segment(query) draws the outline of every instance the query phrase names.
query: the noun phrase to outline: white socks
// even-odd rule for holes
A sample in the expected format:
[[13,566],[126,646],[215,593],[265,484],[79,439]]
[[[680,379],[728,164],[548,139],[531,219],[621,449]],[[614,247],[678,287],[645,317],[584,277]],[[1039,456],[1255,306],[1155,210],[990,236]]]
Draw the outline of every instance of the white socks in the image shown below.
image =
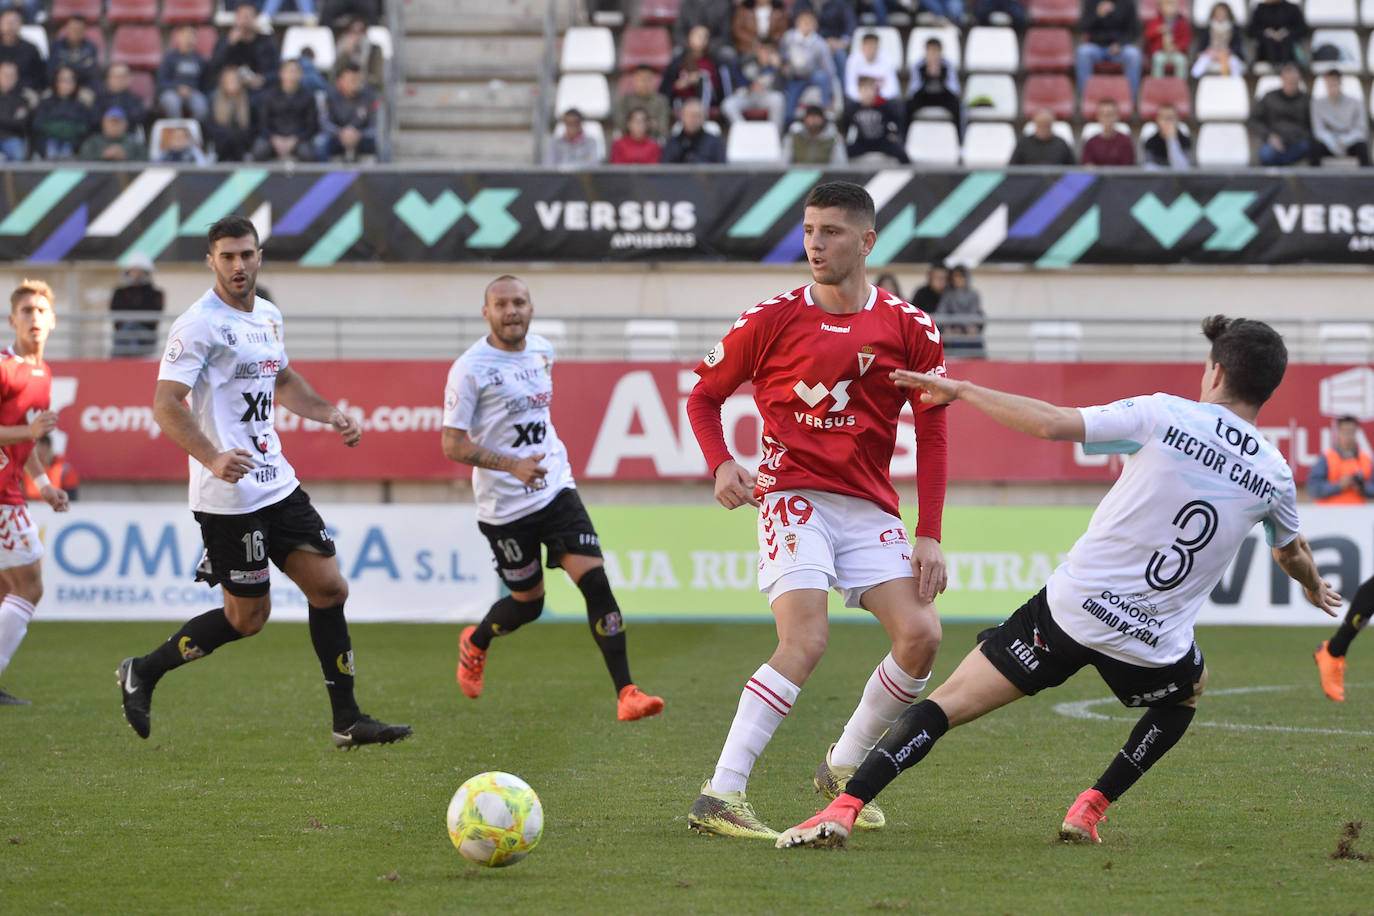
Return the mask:
[[35,612],[35,607],[23,598],[11,593],[0,604],[0,675],[4,672],[26,634],[28,622]]
[[860,764],[882,735],[900,716],[906,709],[916,702],[927,683],[929,676],[915,678],[903,671],[889,653],[879,664],[866,684],[861,700],[830,755],[831,766],[850,767]]
[[743,690],[737,712],[727,737],[711,782],[711,788],[718,793],[743,792],[754,763],[795,701],[800,689],[766,664],[756,671]]

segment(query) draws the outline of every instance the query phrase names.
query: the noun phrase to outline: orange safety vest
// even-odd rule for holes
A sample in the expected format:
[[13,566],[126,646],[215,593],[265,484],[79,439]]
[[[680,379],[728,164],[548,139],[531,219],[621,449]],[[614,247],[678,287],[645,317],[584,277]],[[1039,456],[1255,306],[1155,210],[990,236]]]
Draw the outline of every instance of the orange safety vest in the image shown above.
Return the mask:
[[[64,457],[57,457],[54,462],[45,472],[54,486],[60,489],[68,489],[71,482],[68,478],[74,476]],[[42,497],[37,486],[31,477],[25,471],[24,480],[26,498],[30,500],[38,500]]]
[[[1328,449],[1324,453],[1328,471],[1327,479],[1333,482],[1351,474],[1359,475],[1366,482],[1371,479],[1372,466],[1371,455],[1367,452],[1358,452],[1355,457],[1346,458],[1334,449]],[[1357,483],[1349,486],[1332,496],[1316,499],[1314,503],[1322,505],[1359,505],[1365,503],[1365,498],[1362,485]]]

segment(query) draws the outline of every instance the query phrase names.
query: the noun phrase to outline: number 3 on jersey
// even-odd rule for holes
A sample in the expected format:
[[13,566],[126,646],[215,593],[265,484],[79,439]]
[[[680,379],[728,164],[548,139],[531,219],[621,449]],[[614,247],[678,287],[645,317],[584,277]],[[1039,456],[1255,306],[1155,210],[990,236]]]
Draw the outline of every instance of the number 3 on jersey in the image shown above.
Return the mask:
[[[1147,583],[1157,591],[1166,591],[1179,587],[1193,569],[1194,555],[1207,546],[1218,528],[1218,513],[1211,504],[1202,500],[1194,500],[1184,505],[1175,516],[1172,524],[1183,531],[1168,548],[1173,557],[1156,550],[1147,565],[1145,575]],[[1188,535],[1190,528],[1200,521],[1200,525],[1194,534]],[[1176,564],[1171,572],[1165,572],[1165,565],[1172,563]]]

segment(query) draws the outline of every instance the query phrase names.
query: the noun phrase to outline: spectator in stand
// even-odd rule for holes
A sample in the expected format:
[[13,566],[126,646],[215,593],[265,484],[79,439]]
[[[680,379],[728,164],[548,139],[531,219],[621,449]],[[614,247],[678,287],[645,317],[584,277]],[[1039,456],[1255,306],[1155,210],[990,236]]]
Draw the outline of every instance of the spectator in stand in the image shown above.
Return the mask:
[[1269,68],[1277,69],[1290,62],[1301,63],[1300,41],[1307,36],[1309,30],[1301,7],[1289,0],[1263,0],[1251,7],[1247,33],[1255,42],[1255,62],[1262,70],[1266,64]]
[[1152,76],[1162,77],[1170,73],[1177,77],[1182,77],[1189,72],[1188,51],[1192,45],[1192,28],[1187,15],[1180,12],[1179,0],[1159,0],[1157,16],[1145,25],[1145,56],[1150,61]]
[[943,263],[935,262],[929,266],[925,285],[917,289],[911,300],[911,304],[919,308],[927,314],[934,314],[938,313],[943,295],[949,288],[949,270]]
[[20,12],[24,23],[33,24],[38,24],[41,18],[46,20],[47,14],[45,8],[51,4],[42,0],[0,0],[0,9],[15,9]]
[[878,35],[870,32],[865,34],[861,42],[860,53],[849,57],[844,73],[844,89],[846,100],[858,100],[859,79],[865,76],[874,78],[877,82],[878,96],[884,101],[894,101],[900,98],[901,93],[895,63],[880,55]]
[[982,334],[984,323],[984,314],[979,293],[972,289],[970,276],[966,266],[956,265],[949,269],[949,287],[940,297],[938,311],[941,317],[940,327],[942,331],[956,336],[971,337]]
[[663,151],[662,147],[648,132],[649,119],[647,112],[641,108],[635,108],[629,113],[626,123],[626,132],[613,142],[611,152],[610,163],[622,165],[648,165],[660,163]]
[[618,134],[626,132],[629,111],[638,108],[644,110],[648,117],[650,135],[661,142],[667,136],[671,123],[671,114],[667,98],[664,94],[658,91],[659,77],[657,72],[647,65],[641,65],[634,70],[631,80],[631,89],[617,97],[614,108],[612,122],[614,132]]
[[0,12],[0,62],[9,61],[15,63],[19,76],[19,87],[41,93],[48,85],[48,76],[41,50],[20,36],[23,19],[19,10],[11,8]]
[[712,57],[723,56],[733,63],[734,49],[731,43],[733,19],[735,11],[732,0],[682,0],[673,29],[673,42],[676,49],[686,50],[692,29],[703,25],[709,34],[708,49]]
[[1241,31],[1234,19],[1234,14],[1226,0],[1218,0],[1211,9],[1206,26],[1200,30],[1194,50],[1195,59],[1190,75],[1196,79],[1204,75],[1211,74],[1243,76],[1245,67],[1244,48]]
[[898,298],[903,298],[900,286],[900,282],[894,273],[888,272],[881,273],[872,281],[874,285]]
[[198,166],[206,164],[208,160],[205,154],[196,144],[190,129],[185,123],[166,126],[163,136],[163,147],[155,161],[159,163],[193,165]]
[[852,0],[805,0],[807,8],[814,11],[817,19],[817,32],[824,40],[834,60],[836,74],[843,74],[854,31],[857,27],[857,18]]
[[757,51],[742,58],[741,71],[746,83],[721,103],[721,109],[732,124],[745,119],[745,113],[752,110],[767,110],[769,119],[781,134],[784,129],[784,95],[782,91],[781,63],[777,47],[769,39],[759,43]]
[[698,25],[689,30],[686,48],[670,62],[663,74],[660,91],[671,100],[675,108],[688,98],[698,99],[708,108],[718,105],[726,94],[726,83],[723,66],[710,50],[710,33],[705,25]]
[[287,160],[314,161],[313,139],[319,131],[319,113],[315,96],[302,85],[302,71],[298,60],[289,60],[280,65],[279,84],[268,88],[262,94],[258,104],[258,136],[252,155],[258,160]]
[[1134,145],[1129,133],[1118,131],[1119,111],[1116,101],[1103,98],[1096,106],[1096,122],[1101,128],[1101,132],[1087,140],[1083,146],[1082,164],[1100,166],[1131,166],[1136,164]]
[[961,138],[963,134],[963,110],[960,98],[960,85],[956,68],[943,54],[943,47],[939,38],[931,37],[926,41],[924,58],[920,66],[912,70],[906,110],[908,121],[915,120],[919,109],[929,107],[942,108],[949,112]]
[[1053,132],[1054,114],[1047,108],[1039,108],[1032,115],[1033,132],[1022,136],[1018,141],[1010,160],[1010,165],[1031,165],[1044,166],[1075,165],[1076,161],[1073,150],[1065,140]]
[[96,46],[87,36],[88,24],[84,17],[75,14],[67,21],[50,50],[47,65],[50,82],[59,67],[69,67],[75,72],[79,87],[95,91],[99,76],[99,56]]
[[324,163],[336,156],[341,156],[345,162],[356,162],[360,155],[376,155],[378,151],[376,118],[380,103],[376,95],[365,83],[362,71],[356,64],[349,63],[340,71],[336,84],[328,90],[322,107],[321,132],[316,138],[316,159]]
[[780,48],[784,86],[784,120],[790,122],[803,95],[808,88],[815,87],[820,91],[822,107],[829,110],[834,103],[834,87],[837,77],[833,58],[824,39],[817,32],[817,16],[808,9],[804,8],[795,15],[794,28],[784,34]]
[[315,0],[261,0],[261,15],[270,20],[276,18],[283,10],[283,6],[289,12],[292,8],[302,16],[311,19],[316,18]]
[[[35,441],[34,451],[52,485],[65,491],[69,501],[76,501],[80,478],[77,472],[64,457],[54,452],[51,434],[45,434]],[[31,501],[42,501],[40,490],[25,469],[24,480],[26,498]]]
[[132,81],[130,68],[124,63],[114,63],[107,70],[103,86],[97,95],[94,109],[98,118],[113,108],[121,108],[125,113],[131,128],[136,132],[141,130],[147,119],[147,107],[144,98],[131,90]]
[[330,87],[329,82],[318,68],[315,62],[315,53],[313,48],[305,47],[301,51],[298,61],[302,71],[302,86],[308,91],[315,93],[326,93]]
[[877,81],[872,76],[859,77],[858,100],[847,100],[840,131],[847,137],[846,153],[851,160],[869,153],[878,153],[892,158],[901,163],[909,163],[910,159],[902,144],[902,115],[895,102],[886,102],[878,97]]
[[278,50],[274,40],[270,35],[260,33],[257,28],[257,8],[248,0],[241,0],[235,8],[234,25],[219,39],[207,67],[211,77],[217,81],[219,73],[226,67],[238,69],[248,92],[253,96],[265,89],[278,75]]
[[135,162],[147,160],[147,150],[143,142],[130,134],[128,116],[122,108],[112,107],[102,115],[100,131],[87,137],[80,147],[79,158],[86,161]]
[[855,11],[861,19],[866,14],[872,16],[873,23],[878,26],[885,26],[888,22],[888,10],[886,0],[855,0]]
[[944,21],[962,28],[965,17],[965,12],[963,0],[920,0],[920,12],[933,15]]
[[221,71],[218,80],[218,88],[211,99],[209,120],[207,126],[209,138],[218,160],[222,162],[242,161],[250,157],[257,138],[257,132],[253,123],[253,111],[250,98],[238,69],[230,67]]
[[734,46],[740,58],[757,54],[760,41],[767,40],[776,44],[787,30],[788,18],[785,9],[769,0],[742,0],[735,10],[732,27]]
[[364,75],[367,85],[377,91],[383,90],[385,85],[385,59],[381,49],[372,42],[367,32],[368,26],[362,17],[353,17],[337,38],[335,60],[331,77],[336,80],[346,64],[356,65]]
[[1335,434],[1330,447],[1322,452],[1311,469],[1307,485],[1309,493],[1318,505],[1344,506],[1358,506],[1374,500],[1374,456],[1362,449],[1359,441],[1360,425],[1356,417],[1348,415],[1337,418]]
[[556,135],[551,146],[552,164],[556,166],[593,166],[600,163],[602,156],[602,149],[597,139],[586,132],[583,126],[584,119],[579,109],[570,108],[562,116],[563,131],[561,135]]
[[344,28],[352,18],[361,18],[368,26],[381,24],[381,0],[323,0],[320,13],[320,20],[323,24],[336,28]]
[[1174,170],[1187,170],[1192,168],[1191,155],[1191,138],[1181,129],[1178,111],[1173,105],[1163,104],[1157,109],[1155,121],[1157,132],[1142,144],[1146,167],[1164,168]]
[[790,164],[807,165],[846,165],[848,160],[844,141],[835,127],[829,122],[824,109],[817,105],[808,105],[801,121],[793,124],[783,140],[783,161]]
[[[136,252],[129,256],[123,271],[122,284],[114,289],[110,305],[110,312],[162,313],[165,303],[164,291],[154,285],[154,272],[152,260],[144,252]],[[153,355],[158,349],[157,318],[126,319],[117,317],[114,322],[112,357],[132,357]]]
[[208,73],[208,62],[196,49],[197,32],[194,26],[186,25],[178,28],[172,33],[171,46],[158,69],[156,82],[160,109],[163,117],[170,118],[190,117],[203,122],[209,119],[209,103],[203,91]]
[[1342,75],[1338,69],[1323,73],[1327,93],[1324,98],[1313,97],[1311,102],[1312,128],[1319,158],[1347,156],[1356,158],[1361,166],[1368,167],[1371,163],[1368,142],[1368,124],[1360,99],[1343,94]]
[[1306,158],[1314,165],[1320,164],[1320,155],[1311,130],[1312,121],[1309,97],[1301,82],[1301,73],[1297,64],[1291,62],[1282,66],[1280,73],[1282,83],[1280,87],[1264,95],[1254,108],[1247,124],[1252,134],[1260,140],[1259,159],[1261,165],[1268,166],[1288,165]]
[[36,103],[33,92],[19,87],[19,69],[12,60],[0,61],[0,161],[22,161],[28,158],[28,141],[30,122]]
[[973,9],[973,17],[979,25],[1010,25],[1019,33],[1023,33],[1028,25],[1026,9],[1022,0],[976,0]]
[[1080,95],[1097,64],[1106,61],[1118,63],[1123,67],[1133,97],[1137,96],[1142,67],[1140,48],[1134,44],[1139,33],[1140,24],[1134,0],[1083,0],[1080,27],[1084,39],[1076,51],[1076,74],[1078,91]]
[[704,129],[705,111],[700,101],[695,98],[684,100],[679,111],[680,129],[670,137],[664,147],[661,159],[662,163],[700,164],[725,162],[725,147],[720,137]]
[[52,88],[40,101],[34,115],[32,133],[33,137],[32,150],[48,160],[72,159],[93,128],[95,113],[80,97],[76,74],[70,67],[60,67],[54,75]]

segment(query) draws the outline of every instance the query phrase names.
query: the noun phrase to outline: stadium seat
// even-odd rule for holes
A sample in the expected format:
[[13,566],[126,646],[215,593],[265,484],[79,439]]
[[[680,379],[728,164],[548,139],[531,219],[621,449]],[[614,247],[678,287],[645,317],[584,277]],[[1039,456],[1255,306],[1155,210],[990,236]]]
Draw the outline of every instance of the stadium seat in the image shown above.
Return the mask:
[[1169,104],[1174,106],[1183,120],[1192,120],[1192,101],[1187,80],[1179,77],[1163,77],[1153,78],[1148,76],[1142,80],[1139,103],[1139,116],[1146,121],[1153,120],[1160,105]]
[[154,74],[148,71],[140,70],[130,70],[130,91],[139,96],[147,105],[150,109],[154,106],[156,91],[156,82]]
[[[1147,23],[1158,16],[1158,0],[1142,0],[1137,5],[1137,10],[1141,23]],[[1186,17],[1189,13],[1190,5],[1186,0],[1180,3],[1180,11]]]
[[678,321],[669,319],[632,319],[625,322],[624,333],[628,358],[632,361],[671,361],[676,359],[676,352],[680,333]]
[[390,30],[386,26],[380,25],[368,26],[366,33],[367,38],[380,52],[384,61],[390,61],[394,55],[394,46]]
[[1076,27],[1080,21],[1081,9],[1078,0],[1030,0],[1028,7],[1029,18],[1032,24]]
[[1096,106],[1100,100],[1111,99],[1116,101],[1120,117],[1124,120],[1133,117],[1134,105],[1130,85],[1125,76],[1097,74],[1090,77],[1087,83],[1082,90],[1080,113],[1084,120],[1092,120],[1096,115]]
[[964,69],[970,72],[1016,73],[1020,70],[1019,45],[1016,33],[1013,29],[993,26],[975,26],[969,30],[964,53]]
[[[1071,125],[1067,121],[1057,120],[1052,123],[1052,133],[1065,141],[1071,149],[1076,149],[1076,143]],[[1023,126],[1021,134],[1028,136],[1034,133],[1035,127],[1034,122],[1027,120]]]
[[1359,23],[1356,5],[1356,0],[1305,0],[1303,10],[1308,26],[1314,28],[1335,26],[1340,27],[1356,27]]
[[45,61],[49,55],[49,41],[47,31],[42,25],[29,24],[20,26],[20,38],[34,45],[39,51]]
[[1361,0],[1360,6],[1361,22],[1365,28],[1374,28],[1374,0]]
[[879,41],[879,60],[885,59],[891,62],[894,67],[899,67],[902,60],[902,43],[900,34],[896,28],[889,26],[866,26],[855,29],[851,42],[850,54],[860,54],[862,38],[868,34],[877,34]]
[[1030,323],[1029,333],[1031,340],[1031,357],[1033,361],[1070,362],[1079,360],[1084,329],[1079,321],[1034,321]]
[[[1194,29],[1205,28],[1211,10],[1214,5],[1215,0],[1194,0],[1192,11]],[[1224,0],[1230,7],[1237,24],[1243,28],[1247,20],[1247,9],[1245,0]]]
[[925,43],[932,37],[941,40],[943,56],[957,69],[962,69],[961,35],[957,26],[950,25],[941,27],[921,26],[912,29],[908,39],[906,54],[906,69],[909,71],[919,66],[925,55]]
[[565,346],[569,338],[568,323],[562,319],[535,318],[530,321],[529,332],[545,337],[553,347],[556,356]]
[[572,108],[578,109],[586,120],[603,120],[611,114],[611,99],[606,78],[600,74],[587,74],[567,74],[560,76],[555,93],[555,117],[561,117],[563,113]]
[[959,165],[960,151],[957,131],[953,122],[943,121],[914,121],[908,129],[905,147],[908,154],[914,164],[955,167]]
[[181,118],[179,119],[159,119],[154,122],[149,133],[149,159],[154,160],[161,154],[165,146],[165,135],[168,130],[175,127],[184,127],[188,129],[195,145],[203,150],[204,146],[201,126],[199,122],[192,118]]
[[60,25],[64,23],[73,16],[80,16],[97,27],[103,17],[103,0],[53,0],[50,16],[51,22]]
[[731,125],[726,142],[726,161],[732,163],[755,163],[777,165],[781,164],[782,156],[781,142],[775,126],[771,121],[740,121]]
[[1370,360],[1371,347],[1374,347],[1374,330],[1369,323],[1323,322],[1318,325],[1318,337],[1322,362],[1341,364],[1367,364]]
[[213,26],[205,25],[198,27],[196,33],[196,51],[208,60],[212,55],[218,41],[219,31]]
[[[605,140],[605,131],[603,123],[599,120],[592,120],[584,118],[582,127],[585,134],[595,141],[599,151],[597,157],[599,161],[605,161],[608,155],[608,146]],[[565,133],[565,126],[561,120],[556,123],[553,133],[553,138],[562,138]]]
[[1013,125],[1003,122],[969,124],[966,132],[962,149],[962,163],[967,168],[1001,168],[1007,165],[1015,148],[1017,138]]
[[1200,124],[1194,152],[1198,167],[1248,167],[1251,163],[1249,137],[1244,125],[1239,123],[1224,123],[1213,122]]
[[1194,107],[1195,117],[1200,121],[1242,121],[1250,116],[1250,100],[1245,81],[1242,77],[1210,75],[1198,79]]
[[323,73],[328,73],[333,66],[336,52],[336,45],[332,30],[325,26],[315,26],[293,25],[286,29],[282,38],[280,60],[285,61],[299,58],[306,47],[313,51],[315,67]]
[[626,29],[622,35],[620,50],[620,70],[628,72],[640,66],[647,65],[660,72],[667,67],[672,55],[671,36],[668,30],[662,27],[632,27]]
[[[966,115],[970,120],[991,120],[1010,121],[1019,118],[1018,102],[1014,80],[1010,75],[996,74],[973,74],[968,77],[964,89],[964,99]],[[975,100],[985,103],[976,106],[972,104]]]
[[1257,102],[1270,92],[1277,89],[1281,88],[1282,82],[1281,77],[1276,74],[1267,74],[1257,78],[1254,89],[1253,100]]
[[109,0],[109,6],[104,20],[111,24],[133,24],[152,23],[158,21],[158,0]]
[[571,27],[563,36],[559,67],[561,72],[611,73],[615,68],[615,50],[613,37],[609,27]]
[[639,24],[644,25],[673,25],[679,16],[680,0],[641,0],[639,7]]
[[1074,116],[1074,101],[1075,95],[1072,82],[1068,76],[1061,74],[1033,74],[1027,77],[1023,86],[1022,111],[1028,119],[1039,108],[1049,108],[1057,120],[1068,120]]
[[125,63],[132,69],[155,70],[161,65],[164,53],[160,29],[154,26],[129,25],[115,29],[110,58],[111,63]]
[[1074,65],[1074,45],[1072,33],[1068,29],[1056,28],[1032,28],[1027,33],[1022,58],[1024,69],[1029,72],[1070,72]]
[[213,16],[213,0],[163,0],[161,19],[162,24],[166,26],[191,25],[199,25],[211,23]]
[[1362,71],[1364,66],[1359,38],[1354,29],[1323,28],[1313,30],[1310,45],[1314,53],[1324,45],[1330,45],[1337,49],[1340,55],[1339,60],[1312,60],[1311,70],[1318,73],[1331,69],[1336,69]]

